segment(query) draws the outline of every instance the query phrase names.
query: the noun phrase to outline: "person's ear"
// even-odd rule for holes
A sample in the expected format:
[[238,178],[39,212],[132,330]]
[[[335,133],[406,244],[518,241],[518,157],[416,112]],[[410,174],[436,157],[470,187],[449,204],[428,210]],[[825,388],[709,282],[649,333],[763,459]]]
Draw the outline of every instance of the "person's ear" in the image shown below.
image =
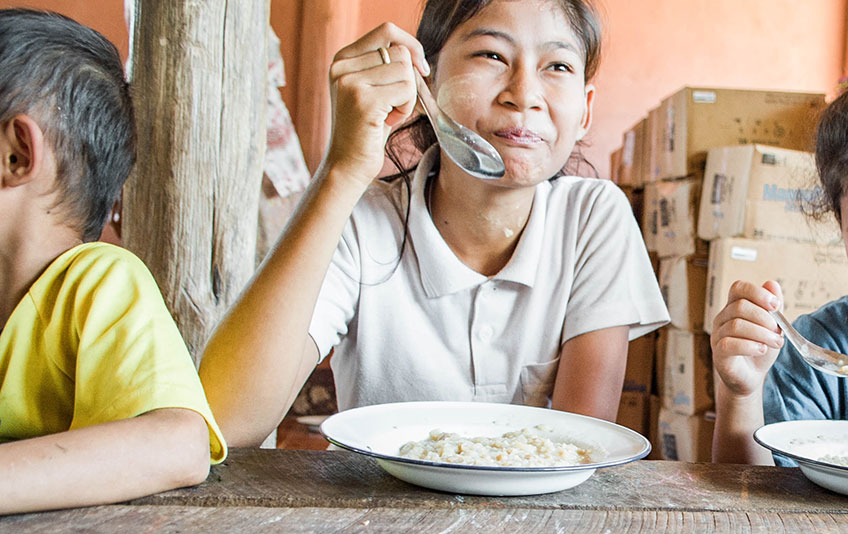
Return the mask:
[[3,145],[6,149],[2,155],[3,160],[0,164],[2,171],[3,184],[12,187],[24,184],[30,181],[40,173],[43,165],[45,154],[45,144],[43,132],[38,124],[30,117],[23,113],[12,118],[2,129]]
[[592,123],[593,113],[593,105],[595,93],[595,87],[591,84],[587,84],[585,88],[584,103],[584,110],[578,130],[577,140],[580,141],[588,132]]

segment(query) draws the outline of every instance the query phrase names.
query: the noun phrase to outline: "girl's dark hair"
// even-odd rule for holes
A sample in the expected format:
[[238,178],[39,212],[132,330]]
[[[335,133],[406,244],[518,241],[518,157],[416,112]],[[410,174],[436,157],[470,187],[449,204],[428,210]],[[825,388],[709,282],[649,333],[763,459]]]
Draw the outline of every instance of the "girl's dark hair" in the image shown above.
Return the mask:
[[65,213],[69,224],[80,233],[83,242],[98,239],[110,211],[136,160],[136,138],[132,101],[119,54],[115,46],[99,33],[59,14],[25,9],[2,9],[0,13],[0,126],[5,126],[17,114],[29,114],[40,126],[55,155],[57,166],[58,207]]
[[848,92],[844,92],[823,111],[818,124],[816,135],[815,160],[819,178],[824,194],[818,197],[818,202],[813,211],[821,216],[832,213],[841,226],[842,220],[840,209],[841,200],[846,193],[846,181],[848,181]]
[[[444,44],[456,28],[490,4],[492,0],[428,0],[424,8],[416,37],[422,45],[429,64],[435,66]],[[394,131],[389,137],[386,147],[386,154],[400,172],[384,179],[392,180],[402,176],[406,181],[417,165],[408,163],[415,160],[415,151],[419,155],[436,142],[436,137],[426,116],[418,116]],[[588,0],[556,0],[564,12],[573,30],[582,44],[585,65],[584,76],[586,81],[592,80],[597,71],[600,60],[602,34],[599,16]],[[586,163],[594,173],[594,167],[584,159],[579,142],[563,170],[576,169]]]

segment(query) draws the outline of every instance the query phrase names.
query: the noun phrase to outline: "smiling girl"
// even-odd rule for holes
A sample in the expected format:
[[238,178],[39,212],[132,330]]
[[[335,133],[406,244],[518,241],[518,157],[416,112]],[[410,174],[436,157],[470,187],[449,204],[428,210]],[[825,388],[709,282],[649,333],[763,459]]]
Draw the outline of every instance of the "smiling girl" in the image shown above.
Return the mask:
[[[541,405],[608,419],[616,417],[625,367],[628,341],[660,326],[669,320],[641,236],[626,198],[611,181],[565,176],[564,168],[591,124],[595,89],[588,82],[596,72],[601,32],[592,6],[581,0],[430,0],[426,4],[416,39],[391,24],[382,25],[339,52],[329,70],[334,119],[329,149],[288,227],[235,306],[217,328],[205,351],[200,371],[212,409],[228,441],[234,446],[258,443],[276,427],[317,362],[335,348],[332,364],[340,409],[386,402],[421,400],[481,401]],[[422,155],[413,169],[401,169],[402,179],[378,181],[390,132],[414,113],[416,99],[414,69],[425,75],[441,106],[452,118],[484,137],[502,156],[507,172],[501,180],[481,180],[467,174],[442,153],[427,122],[420,115],[393,134],[388,150],[399,164],[411,142]]]

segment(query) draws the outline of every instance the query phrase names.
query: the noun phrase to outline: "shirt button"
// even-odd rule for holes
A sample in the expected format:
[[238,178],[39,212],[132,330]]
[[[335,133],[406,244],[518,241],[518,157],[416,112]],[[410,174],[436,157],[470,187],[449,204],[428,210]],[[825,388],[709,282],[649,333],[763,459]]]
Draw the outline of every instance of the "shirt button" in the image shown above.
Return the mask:
[[492,326],[482,326],[478,332],[478,336],[481,340],[486,341],[490,340],[494,332]]

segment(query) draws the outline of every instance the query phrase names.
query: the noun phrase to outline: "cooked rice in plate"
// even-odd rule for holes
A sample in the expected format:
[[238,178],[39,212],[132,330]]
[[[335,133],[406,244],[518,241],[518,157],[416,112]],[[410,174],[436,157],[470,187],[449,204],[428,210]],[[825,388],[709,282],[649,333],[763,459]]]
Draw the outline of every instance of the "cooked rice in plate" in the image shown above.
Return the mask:
[[526,428],[516,431],[509,432],[497,437],[464,437],[454,433],[441,432],[438,428],[431,431],[428,439],[404,444],[399,451],[401,457],[413,459],[455,464],[510,467],[548,467],[587,464],[593,462],[592,454],[598,451],[582,447],[570,442],[557,442],[540,434],[552,432],[549,428],[539,424],[533,431]]

